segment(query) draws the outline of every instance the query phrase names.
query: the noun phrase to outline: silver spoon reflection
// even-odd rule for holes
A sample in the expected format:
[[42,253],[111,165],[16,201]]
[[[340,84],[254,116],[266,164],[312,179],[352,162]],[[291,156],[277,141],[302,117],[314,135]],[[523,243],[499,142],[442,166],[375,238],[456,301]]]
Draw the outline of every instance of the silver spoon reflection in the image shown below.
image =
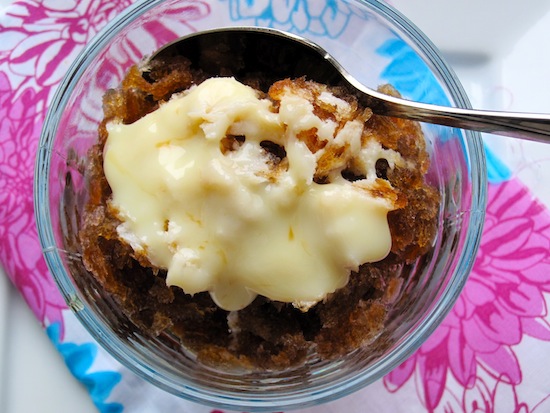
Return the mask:
[[466,129],[547,143],[550,143],[550,114],[519,113],[466,109],[433,105],[411,101],[386,95],[369,88],[362,84],[349,74],[336,60],[317,44],[300,36],[273,29],[253,27],[228,27],[195,33],[181,38],[165,46],[153,55],[150,59],[158,59],[168,55],[181,55],[187,57],[194,66],[213,76],[224,75],[219,69],[226,70],[235,77],[259,74],[270,84],[280,79],[304,76],[308,79],[330,85],[343,85],[356,90],[362,104],[369,107],[377,114]]

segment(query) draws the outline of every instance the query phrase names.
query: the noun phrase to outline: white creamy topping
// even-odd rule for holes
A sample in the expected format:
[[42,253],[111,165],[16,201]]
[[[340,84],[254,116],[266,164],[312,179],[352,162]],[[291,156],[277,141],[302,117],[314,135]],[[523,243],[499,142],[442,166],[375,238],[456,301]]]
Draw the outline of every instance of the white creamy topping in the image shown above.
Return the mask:
[[[305,310],[347,283],[350,272],[363,263],[381,260],[388,254],[392,243],[386,213],[395,208],[389,200],[373,197],[365,187],[376,179],[374,166],[378,158],[385,158],[391,166],[402,161],[398,153],[383,149],[377,141],[361,146],[362,121],[350,121],[336,132],[336,123],[316,116],[309,100],[288,91],[281,100],[279,112],[274,111],[272,101],[258,98],[258,92],[230,78],[213,78],[173,98],[152,113],[131,124],[110,123],[104,154],[104,171],[113,192],[111,204],[122,221],[117,233],[139,254],[145,255],[152,265],[167,270],[167,284],[178,286],[190,294],[208,291],[221,309],[236,310],[246,307],[258,293],[273,300],[293,303],[297,307]],[[353,183],[334,173],[329,183],[317,184],[313,180],[318,159],[323,155],[323,150],[312,153],[296,134],[315,127],[321,139],[335,145],[344,145],[360,156],[356,162],[367,178]],[[285,148],[288,165],[275,171],[272,156],[259,145],[263,141],[271,141]],[[350,104],[324,91],[320,98],[340,111],[349,109]],[[229,151],[221,150],[221,142],[227,135],[244,136],[244,142]]]

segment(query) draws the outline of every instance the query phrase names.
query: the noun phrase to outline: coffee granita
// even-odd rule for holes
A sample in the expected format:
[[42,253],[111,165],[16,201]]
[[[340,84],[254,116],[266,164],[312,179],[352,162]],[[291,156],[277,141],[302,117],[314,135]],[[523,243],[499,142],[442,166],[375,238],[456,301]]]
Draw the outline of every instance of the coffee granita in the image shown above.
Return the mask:
[[[260,75],[237,80],[230,75],[211,77],[193,68],[185,58],[173,57],[131,68],[120,86],[104,95],[104,118],[100,126],[98,143],[91,149],[87,177],[89,197],[78,235],[86,268],[140,331],[156,336],[177,337],[183,351],[194,353],[201,362],[223,368],[282,369],[301,364],[312,354],[327,361],[369,345],[382,333],[387,315],[397,303],[404,282],[402,268],[430,251],[436,232],[440,192],[424,179],[430,165],[425,140],[418,123],[375,115],[343,87],[331,87],[301,78],[280,80],[266,86]],[[391,86],[382,86],[382,93],[397,94]]]

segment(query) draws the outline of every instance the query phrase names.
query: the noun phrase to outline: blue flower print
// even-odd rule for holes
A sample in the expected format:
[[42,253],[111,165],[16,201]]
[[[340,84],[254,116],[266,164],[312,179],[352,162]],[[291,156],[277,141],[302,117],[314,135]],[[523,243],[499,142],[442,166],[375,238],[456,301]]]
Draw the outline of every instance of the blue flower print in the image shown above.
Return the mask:
[[393,38],[388,40],[377,49],[377,53],[392,60],[381,73],[382,78],[389,82],[401,92],[407,98],[418,101],[446,106],[450,104],[449,100],[433,74],[425,63],[411,47],[401,39]]
[[105,402],[112,390],[121,381],[121,376],[118,372],[112,371],[88,372],[94,361],[97,355],[97,345],[92,343],[86,343],[78,345],[71,342],[61,343],[60,338],[61,327],[59,323],[54,323],[47,327],[47,333],[49,337],[63,357],[70,371],[87,389],[93,402],[98,409],[100,413],[121,413],[124,409],[122,404]]
[[508,180],[512,178],[512,173],[510,169],[485,145],[486,160],[487,166],[487,172],[488,180],[493,183],[498,183],[503,182]]
[[229,2],[230,16],[233,21],[249,21],[253,23],[298,33],[307,32],[316,35],[337,38],[345,29],[351,18],[357,12],[344,2],[337,0],[327,0],[323,1],[315,0],[222,0]]
[[[381,74],[382,78],[393,85],[407,98],[418,101],[446,106],[450,104],[449,100],[433,74],[424,62],[410,46],[400,39],[389,39],[376,50],[381,55],[392,60],[386,67]],[[497,157],[492,152],[486,145],[484,145],[486,154],[488,178],[490,182],[497,183],[510,179],[512,173],[507,166]]]

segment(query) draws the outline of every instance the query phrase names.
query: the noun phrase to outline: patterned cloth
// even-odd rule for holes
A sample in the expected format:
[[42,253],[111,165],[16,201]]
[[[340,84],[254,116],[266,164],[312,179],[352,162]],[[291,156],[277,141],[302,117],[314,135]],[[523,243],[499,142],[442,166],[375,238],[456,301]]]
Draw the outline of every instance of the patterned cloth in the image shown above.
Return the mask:
[[[301,412],[503,412],[540,413],[550,411],[550,382],[536,379],[547,369],[544,364],[550,355],[550,327],[547,310],[550,285],[550,214],[498,160],[490,157],[489,203],[481,247],[472,273],[460,298],[444,322],[413,356],[381,380],[346,398]],[[36,0],[18,0],[0,12],[0,260],[7,273],[43,326],[74,376],[88,388],[90,396],[100,412],[158,412],[221,413],[215,410],[176,398],[143,381],[121,366],[97,345],[67,308],[48,271],[42,256],[34,221],[32,194],[35,155],[40,132],[52,94],[71,62],[86,43],[109,21],[132,2],[126,0],[115,2],[104,0]],[[331,2],[322,7],[313,0],[289,1],[189,0],[182,10],[190,27],[210,13],[212,7],[228,7],[235,19],[260,19],[266,25],[290,24],[304,31],[338,37],[350,18],[349,10],[328,10]],[[411,52],[392,42],[379,51],[391,57]],[[385,72],[386,80],[397,85],[402,80],[390,63]],[[328,15],[331,25],[324,24]]]

